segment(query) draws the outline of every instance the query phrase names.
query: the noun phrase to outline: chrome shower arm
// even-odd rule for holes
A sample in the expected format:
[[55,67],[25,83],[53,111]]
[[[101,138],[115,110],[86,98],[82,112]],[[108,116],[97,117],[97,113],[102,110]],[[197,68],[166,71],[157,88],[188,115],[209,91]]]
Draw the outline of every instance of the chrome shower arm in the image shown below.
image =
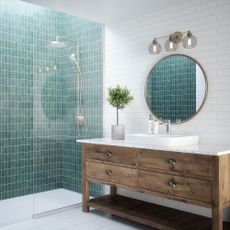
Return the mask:
[[64,38],[61,36],[56,36],[56,40],[59,41],[65,41],[70,42],[76,44],[78,44],[78,42],[76,41]]

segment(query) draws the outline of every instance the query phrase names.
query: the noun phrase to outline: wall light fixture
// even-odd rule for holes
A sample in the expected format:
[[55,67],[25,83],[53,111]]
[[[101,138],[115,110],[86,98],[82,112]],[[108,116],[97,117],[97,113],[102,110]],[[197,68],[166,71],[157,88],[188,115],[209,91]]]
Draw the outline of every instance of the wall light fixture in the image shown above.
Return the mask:
[[173,33],[168,36],[163,36],[156,38],[154,38],[152,43],[151,50],[151,54],[155,55],[160,53],[161,51],[161,44],[157,41],[160,40],[162,38],[168,37],[168,41],[167,39],[165,43],[165,48],[167,52],[173,52],[177,50],[178,46],[179,43],[182,42],[184,48],[189,49],[191,49],[195,47],[197,43],[197,38],[190,32],[192,31],[180,32],[178,31]]

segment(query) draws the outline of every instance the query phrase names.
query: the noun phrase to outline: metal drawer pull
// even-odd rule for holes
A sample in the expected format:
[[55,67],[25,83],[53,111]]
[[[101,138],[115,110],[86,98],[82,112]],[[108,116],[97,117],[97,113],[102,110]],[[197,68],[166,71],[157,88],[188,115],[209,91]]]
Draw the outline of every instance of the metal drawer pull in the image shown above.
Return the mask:
[[112,176],[112,171],[110,170],[106,170],[106,175],[111,176]]
[[174,166],[176,165],[176,160],[174,159],[170,159],[169,158],[168,163]]
[[112,157],[113,153],[112,155],[112,152],[108,151],[105,153],[107,155],[105,156]]
[[177,185],[175,181],[169,181],[168,184],[171,188],[176,188]]

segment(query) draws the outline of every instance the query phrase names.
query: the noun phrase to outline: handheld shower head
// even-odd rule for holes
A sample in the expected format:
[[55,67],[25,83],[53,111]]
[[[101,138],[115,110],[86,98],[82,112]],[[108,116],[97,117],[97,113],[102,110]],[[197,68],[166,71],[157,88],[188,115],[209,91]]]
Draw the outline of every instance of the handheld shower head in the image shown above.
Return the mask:
[[70,61],[77,62],[77,59],[76,54],[72,53],[69,57]]

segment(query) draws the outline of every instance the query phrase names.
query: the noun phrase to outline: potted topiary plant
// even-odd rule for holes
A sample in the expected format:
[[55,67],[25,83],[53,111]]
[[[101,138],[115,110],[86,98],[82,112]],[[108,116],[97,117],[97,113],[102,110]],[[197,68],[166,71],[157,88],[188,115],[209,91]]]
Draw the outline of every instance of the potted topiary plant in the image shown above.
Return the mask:
[[110,104],[111,105],[116,108],[116,125],[112,125],[111,130],[111,136],[113,140],[124,140],[125,138],[125,129],[124,125],[119,125],[119,110],[124,109],[133,99],[134,98],[130,95],[130,91],[125,87],[123,88],[118,85],[114,88],[109,88],[108,91],[108,95],[107,100]]

